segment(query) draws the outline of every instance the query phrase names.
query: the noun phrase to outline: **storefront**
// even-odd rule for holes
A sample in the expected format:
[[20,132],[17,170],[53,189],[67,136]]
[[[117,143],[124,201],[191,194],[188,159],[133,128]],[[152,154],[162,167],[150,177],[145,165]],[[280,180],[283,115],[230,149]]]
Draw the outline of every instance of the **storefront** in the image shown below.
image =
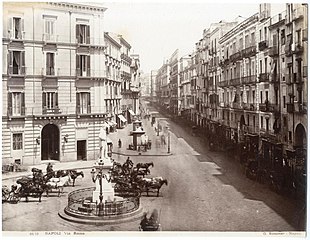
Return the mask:
[[118,114],[120,115],[117,115],[117,128],[124,128],[126,125],[127,120],[122,114]]

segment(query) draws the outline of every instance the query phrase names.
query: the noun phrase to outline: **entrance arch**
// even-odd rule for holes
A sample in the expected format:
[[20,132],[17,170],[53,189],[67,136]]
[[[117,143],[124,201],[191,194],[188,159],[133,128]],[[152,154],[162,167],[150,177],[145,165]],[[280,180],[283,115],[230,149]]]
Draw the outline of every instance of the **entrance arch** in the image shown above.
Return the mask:
[[41,160],[59,160],[59,129],[56,125],[52,124],[48,124],[43,127],[41,134],[41,141],[42,139],[41,148]]
[[295,133],[295,147],[297,148],[306,149],[307,147],[307,137],[306,132],[304,126],[300,123],[299,123],[296,128]]

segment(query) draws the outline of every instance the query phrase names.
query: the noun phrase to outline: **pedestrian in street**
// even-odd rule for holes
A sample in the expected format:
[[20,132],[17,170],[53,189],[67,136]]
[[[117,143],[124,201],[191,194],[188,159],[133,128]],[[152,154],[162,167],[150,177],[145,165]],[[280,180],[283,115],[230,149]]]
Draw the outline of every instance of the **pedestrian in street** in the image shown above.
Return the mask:
[[120,140],[119,138],[118,143],[119,148],[121,148],[122,144],[121,138]]

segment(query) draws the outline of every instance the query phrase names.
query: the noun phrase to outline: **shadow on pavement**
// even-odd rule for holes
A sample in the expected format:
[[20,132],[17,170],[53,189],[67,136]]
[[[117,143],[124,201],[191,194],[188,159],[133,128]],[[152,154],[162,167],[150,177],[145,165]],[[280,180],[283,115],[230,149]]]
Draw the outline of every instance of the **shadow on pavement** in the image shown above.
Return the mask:
[[201,155],[194,157],[201,162],[213,162],[220,168],[216,169],[222,174],[214,174],[223,184],[231,186],[243,195],[246,199],[263,202],[283,218],[294,228],[299,231],[306,231],[306,205],[304,201],[284,196],[273,192],[268,186],[246,178],[243,170],[238,160],[237,161],[230,151],[222,152],[213,152],[209,151],[208,140],[201,136],[193,136],[191,133],[191,128],[190,124],[179,121],[172,121],[169,116],[164,114],[163,117],[168,117],[167,122],[169,122],[171,131],[178,137],[181,137],[191,145],[191,147]]

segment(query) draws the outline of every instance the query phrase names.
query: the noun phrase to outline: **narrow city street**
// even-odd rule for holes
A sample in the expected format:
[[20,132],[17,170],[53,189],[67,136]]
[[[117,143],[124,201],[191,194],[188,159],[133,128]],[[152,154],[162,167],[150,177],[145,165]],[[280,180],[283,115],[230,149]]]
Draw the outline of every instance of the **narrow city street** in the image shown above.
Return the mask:
[[[141,201],[144,211],[150,212],[155,208],[159,210],[161,223],[163,231],[285,231],[304,230],[304,215],[301,204],[272,192],[266,185],[262,185],[246,178],[236,160],[231,156],[222,152],[211,152],[207,150],[207,145],[201,138],[192,136],[187,128],[177,124],[161,115],[161,124],[166,124],[171,129],[171,156],[132,156],[131,158],[135,164],[139,162],[153,162],[154,166],[151,170],[151,176],[161,176],[168,180],[168,185],[162,185],[159,198],[153,195],[149,197],[143,194]],[[32,197],[28,203],[23,200],[17,204],[3,203],[3,231],[10,231],[137,231],[140,220],[113,225],[100,226],[80,224],[69,222],[60,218],[57,213],[67,204],[67,194],[76,189],[93,186],[90,174],[90,169],[84,169],[85,177],[77,179],[76,187],[66,187],[60,198],[55,195],[48,198],[44,196],[41,203]],[[122,163],[126,160],[126,156],[113,154],[115,161]],[[151,124],[147,120],[144,124]],[[3,184],[9,184],[5,180]]]

